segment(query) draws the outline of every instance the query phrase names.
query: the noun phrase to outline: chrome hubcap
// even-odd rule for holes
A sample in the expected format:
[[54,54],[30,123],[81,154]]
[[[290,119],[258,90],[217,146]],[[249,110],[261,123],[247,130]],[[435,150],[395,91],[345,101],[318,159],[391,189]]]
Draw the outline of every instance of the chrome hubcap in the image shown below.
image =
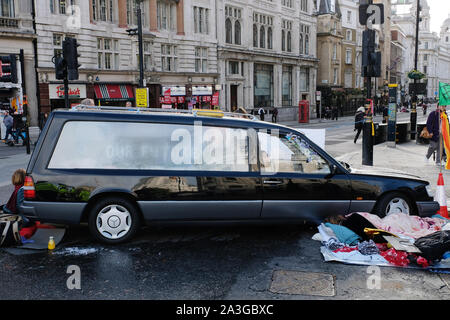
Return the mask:
[[98,232],[108,239],[117,239],[121,238],[127,234],[131,227],[131,216],[128,210],[122,206],[118,205],[109,205],[101,210],[98,215],[96,224]]
[[387,216],[394,213],[403,213],[409,215],[410,213],[410,209],[408,204],[404,199],[400,198],[393,198],[389,203],[386,208],[386,216]]

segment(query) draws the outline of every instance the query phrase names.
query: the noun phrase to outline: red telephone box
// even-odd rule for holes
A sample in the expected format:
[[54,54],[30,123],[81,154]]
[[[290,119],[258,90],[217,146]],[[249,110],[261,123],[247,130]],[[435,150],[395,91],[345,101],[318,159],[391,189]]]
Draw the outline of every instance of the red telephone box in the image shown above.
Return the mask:
[[301,100],[299,103],[299,123],[308,123],[309,121],[309,101],[305,100]]

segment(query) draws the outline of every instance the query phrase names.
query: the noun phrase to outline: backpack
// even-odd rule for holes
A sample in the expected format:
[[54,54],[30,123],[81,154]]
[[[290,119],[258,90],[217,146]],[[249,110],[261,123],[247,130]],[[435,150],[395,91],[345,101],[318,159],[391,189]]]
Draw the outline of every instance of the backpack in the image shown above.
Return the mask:
[[22,222],[22,218],[20,216],[11,214],[2,214],[0,217],[0,247],[5,247],[10,246],[17,245],[21,244],[21,238],[19,232],[20,227]]

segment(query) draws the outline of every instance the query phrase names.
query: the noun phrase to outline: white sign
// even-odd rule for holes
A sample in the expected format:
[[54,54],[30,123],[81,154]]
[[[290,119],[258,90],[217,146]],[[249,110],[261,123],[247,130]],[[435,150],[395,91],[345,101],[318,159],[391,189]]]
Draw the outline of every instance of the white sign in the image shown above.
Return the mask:
[[[84,84],[69,84],[69,99],[82,99],[86,98],[86,85]],[[49,95],[50,99],[64,99],[64,85],[62,84],[49,84]]]
[[193,96],[204,95],[212,95],[212,86],[193,86],[192,89],[192,94]]
[[173,96],[185,96],[186,94],[186,90],[184,86],[166,86],[162,87],[162,94],[168,90],[169,88],[170,90],[170,95]]

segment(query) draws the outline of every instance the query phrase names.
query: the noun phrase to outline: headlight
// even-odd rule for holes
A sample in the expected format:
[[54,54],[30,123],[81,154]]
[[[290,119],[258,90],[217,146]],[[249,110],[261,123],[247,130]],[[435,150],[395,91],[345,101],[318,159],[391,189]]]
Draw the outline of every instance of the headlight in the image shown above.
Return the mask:
[[434,194],[430,185],[428,185],[425,187],[429,197],[434,197]]

